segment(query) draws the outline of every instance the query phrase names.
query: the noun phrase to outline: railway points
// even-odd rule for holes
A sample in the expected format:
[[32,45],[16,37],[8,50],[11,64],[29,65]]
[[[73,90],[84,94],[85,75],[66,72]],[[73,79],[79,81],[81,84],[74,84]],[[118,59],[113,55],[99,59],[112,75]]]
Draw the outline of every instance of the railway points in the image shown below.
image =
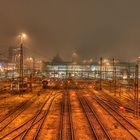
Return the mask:
[[64,80],[56,79],[51,79],[51,84],[47,83],[48,85],[43,86],[41,82],[30,91],[23,93],[22,95],[10,93],[6,93],[1,96],[1,106],[5,106],[5,108],[0,108],[1,113],[0,120],[0,139],[4,140],[11,139],[19,139],[23,140],[30,139],[37,140],[35,139],[44,140],[78,140],[76,139],[85,140],[98,140],[103,139],[112,140],[116,139],[123,140],[125,139],[130,140],[138,140],[140,136],[140,119],[134,116],[134,112],[133,101],[127,93],[124,87],[123,93],[119,94],[116,88],[116,96],[110,89],[110,83],[106,81],[102,81],[102,90],[97,89],[95,83],[98,81],[83,79],[62,79]]

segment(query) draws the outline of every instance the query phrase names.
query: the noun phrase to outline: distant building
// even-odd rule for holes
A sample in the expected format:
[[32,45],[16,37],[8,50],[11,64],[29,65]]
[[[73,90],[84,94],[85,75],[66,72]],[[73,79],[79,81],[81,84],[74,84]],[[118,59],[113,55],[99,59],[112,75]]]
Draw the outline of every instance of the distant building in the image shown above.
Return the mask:
[[[102,72],[102,79],[112,79],[114,71],[117,71],[116,72],[116,76],[117,78],[121,78],[125,77],[126,74],[128,79],[128,77],[130,78],[134,77],[135,69],[135,63],[122,62],[116,63],[114,67],[113,66],[112,64],[108,65],[102,65],[102,68],[98,62],[90,62],[90,64],[86,63],[78,63],[76,64],[72,62],[62,62],[56,63],[53,61],[51,62],[44,62],[43,65],[43,70],[46,74],[48,77],[63,78],[69,77],[82,78],[100,78],[100,69]],[[114,69],[115,66],[115,70]]]
[[78,56],[76,52],[73,52],[72,57],[72,62],[73,64],[77,64],[78,62]]
[[52,63],[58,64],[56,63],[60,64],[58,63],[63,63],[63,61],[60,55],[59,54],[55,54],[57,55],[53,57],[55,58],[52,59]]

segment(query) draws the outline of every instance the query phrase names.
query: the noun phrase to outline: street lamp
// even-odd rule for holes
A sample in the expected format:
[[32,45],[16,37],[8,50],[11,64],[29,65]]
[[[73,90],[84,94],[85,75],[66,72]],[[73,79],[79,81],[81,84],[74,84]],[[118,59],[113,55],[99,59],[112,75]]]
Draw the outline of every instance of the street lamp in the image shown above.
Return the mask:
[[20,40],[20,44],[23,44],[24,40],[25,38],[26,40],[27,36],[25,33],[20,33],[19,36]]
[[20,41],[20,66],[19,70],[20,68],[19,73],[19,78],[20,82],[19,80],[19,85],[21,85],[21,89],[20,92],[22,92],[23,84],[24,68],[23,67],[23,44],[25,37],[26,39],[26,34],[25,33],[21,33],[20,35],[19,33]]

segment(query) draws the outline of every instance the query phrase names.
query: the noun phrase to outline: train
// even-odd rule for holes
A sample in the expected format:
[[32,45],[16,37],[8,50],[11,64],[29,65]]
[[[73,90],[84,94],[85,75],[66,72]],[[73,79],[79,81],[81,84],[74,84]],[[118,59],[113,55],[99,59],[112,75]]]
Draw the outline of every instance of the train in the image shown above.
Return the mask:
[[25,92],[29,90],[30,88],[28,83],[23,81],[23,83],[22,83],[18,81],[13,81],[11,84],[10,90],[12,90],[10,91],[14,93],[19,92]]
[[48,79],[44,79],[42,82],[42,88],[45,89],[61,89],[70,88],[68,89],[73,88],[77,88],[78,86],[78,82],[76,82],[71,79],[55,79],[57,78],[53,79],[55,78],[52,78]]
[[63,81],[56,79],[50,79],[46,80],[46,79],[42,81],[42,88],[45,89],[58,89],[63,87],[64,85]]

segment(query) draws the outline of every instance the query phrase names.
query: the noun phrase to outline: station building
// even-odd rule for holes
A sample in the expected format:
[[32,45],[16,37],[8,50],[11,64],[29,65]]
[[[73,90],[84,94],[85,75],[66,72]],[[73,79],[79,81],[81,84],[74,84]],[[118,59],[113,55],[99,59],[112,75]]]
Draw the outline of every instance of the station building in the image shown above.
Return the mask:
[[87,78],[96,79],[100,78],[100,74],[103,80],[104,79],[112,79],[114,75],[118,78],[122,78],[127,79],[128,77],[130,78],[134,78],[135,74],[135,63],[121,62],[115,64],[114,66],[110,64],[108,65],[102,64],[101,66],[100,64],[95,62],[96,63],[86,64],[81,63],[65,62],[44,62],[44,66],[43,69],[45,73],[46,76],[50,78],[67,78],[71,77],[78,78]]

